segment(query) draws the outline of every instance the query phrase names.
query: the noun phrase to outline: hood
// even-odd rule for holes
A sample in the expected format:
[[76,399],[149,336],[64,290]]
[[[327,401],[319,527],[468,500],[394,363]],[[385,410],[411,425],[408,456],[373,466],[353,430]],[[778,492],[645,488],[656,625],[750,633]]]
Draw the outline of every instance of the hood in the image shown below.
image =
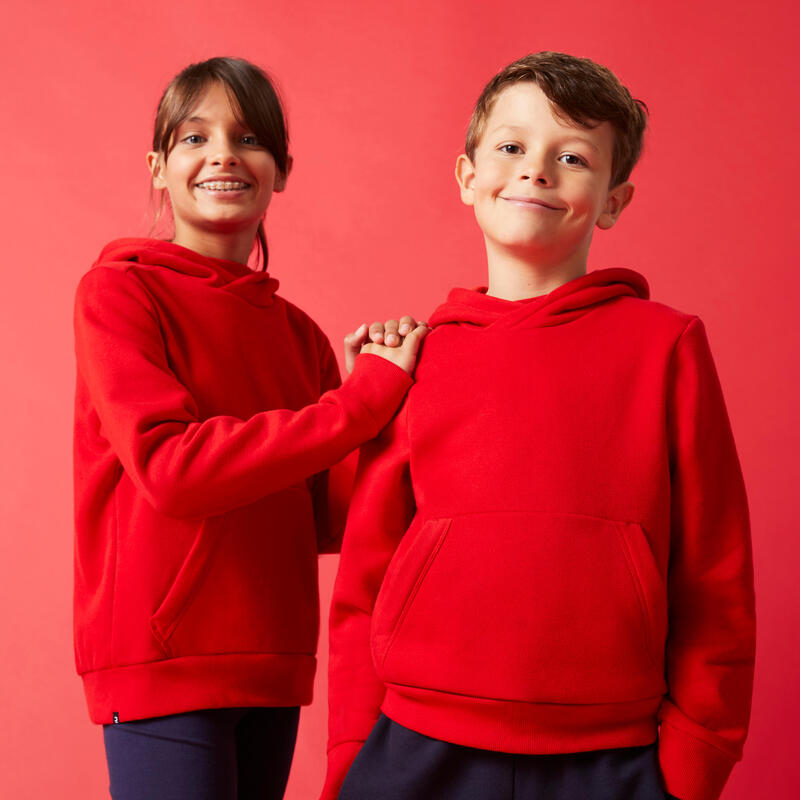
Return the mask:
[[236,294],[252,305],[265,306],[272,304],[279,282],[266,272],[257,272],[238,262],[201,255],[185,247],[163,240],[144,238],[123,238],[111,242],[104,247],[93,266],[111,265],[126,261],[134,261],[142,268],[167,269],[195,278],[213,288]]
[[512,327],[545,327],[557,325],[573,320],[599,305],[624,296],[649,299],[649,287],[644,277],[635,271],[622,268],[607,268],[593,271],[567,282],[547,294],[532,298],[516,301],[506,300],[486,295],[487,287],[480,287],[473,290],[458,288],[451,290],[446,301],[436,309],[429,319],[429,325],[434,326],[450,323],[467,323],[485,327],[491,326]]

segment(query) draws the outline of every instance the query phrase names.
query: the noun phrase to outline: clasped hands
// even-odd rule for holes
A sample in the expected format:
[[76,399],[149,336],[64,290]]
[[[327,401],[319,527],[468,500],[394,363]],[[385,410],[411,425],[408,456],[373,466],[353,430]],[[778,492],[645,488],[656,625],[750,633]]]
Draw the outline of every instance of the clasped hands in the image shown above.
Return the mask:
[[412,316],[406,315],[397,320],[391,319],[384,323],[374,322],[369,326],[365,323],[344,337],[345,363],[348,374],[352,370],[358,353],[370,353],[385,358],[411,374],[414,368],[420,344],[429,330],[425,322],[417,322]]

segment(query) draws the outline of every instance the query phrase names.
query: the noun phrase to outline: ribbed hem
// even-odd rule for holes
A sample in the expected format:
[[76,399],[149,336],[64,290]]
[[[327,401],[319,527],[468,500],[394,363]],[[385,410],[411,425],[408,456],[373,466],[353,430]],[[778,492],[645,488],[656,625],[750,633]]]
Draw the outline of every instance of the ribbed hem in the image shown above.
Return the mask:
[[531,703],[471,697],[424,689],[388,684],[382,710],[390,719],[423,735],[460,745],[500,752],[528,754],[549,754],[645,745],[657,740],[657,712],[662,696],[622,703],[582,705]]
[[397,365],[377,355],[365,353],[357,356],[352,373],[337,391],[353,397],[368,411],[375,424],[375,435],[387,424],[399,407],[413,380],[410,375]]
[[100,724],[112,723],[115,712],[121,722],[211,708],[291,706],[306,705],[311,703],[316,660],[313,656],[294,654],[248,654],[244,653],[184,657],[88,672],[82,675],[91,721]]
[[667,791],[682,800],[717,800],[737,760],[713,745],[675,727],[668,723],[662,723],[660,730],[659,747],[659,760]]

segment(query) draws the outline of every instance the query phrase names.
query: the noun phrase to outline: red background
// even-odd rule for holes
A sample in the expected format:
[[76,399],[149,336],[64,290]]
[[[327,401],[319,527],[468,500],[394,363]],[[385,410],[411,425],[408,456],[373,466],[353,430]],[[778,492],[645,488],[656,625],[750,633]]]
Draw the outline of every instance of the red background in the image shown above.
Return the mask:
[[[38,0],[6,9],[0,51],[3,79],[2,170],[3,278],[0,346],[3,350],[0,584],[3,654],[0,658],[0,790],[6,798],[104,798],[107,782],[100,729],[89,724],[71,651],[71,426],[73,378],[71,307],[75,284],[107,239],[149,231],[148,178],[144,163],[156,101],[168,80],[187,63],[216,55],[243,55],[276,75],[288,108],[295,166],[286,194],[275,197],[268,219],[272,273],[281,280],[283,294],[311,312],[335,342],[362,321],[408,312],[424,318],[452,285],[476,286],[484,277],[482,241],[469,209],[461,206],[452,172],[472,105],[485,81],[501,66],[533,49],[563,50],[607,64],[651,109],[651,126],[642,162],[633,175],[638,194],[614,231],[597,233],[589,267],[631,266],[647,275],[654,298],[701,316],[706,323],[726,395],[751,501],[759,613],[758,667],[750,739],[725,793],[726,800],[795,797],[800,785],[795,724],[800,715],[797,586],[798,392],[798,130],[795,5],[788,0],[645,3],[640,0],[559,3],[435,2],[327,2],[304,0],[101,3],[96,0]],[[315,705],[305,711],[288,798],[313,798],[321,783],[325,763],[325,635]],[[329,556],[323,562],[323,594],[328,597],[336,562]]]

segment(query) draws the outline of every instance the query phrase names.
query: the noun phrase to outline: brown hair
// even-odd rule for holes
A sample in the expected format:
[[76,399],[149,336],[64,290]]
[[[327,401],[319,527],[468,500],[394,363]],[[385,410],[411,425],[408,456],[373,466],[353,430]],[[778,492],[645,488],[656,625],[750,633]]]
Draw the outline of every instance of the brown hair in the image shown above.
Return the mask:
[[[270,152],[280,173],[287,175],[289,141],[284,112],[276,88],[263,70],[245,60],[225,57],[216,57],[190,65],[172,79],[159,101],[155,119],[152,149],[167,159],[174,146],[174,132],[190,114],[201,94],[210,83],[218,82],[224,86],[234,107],[242,116],[242,120],[254,133],[258,142]],[[268,249],[262,220],[257,228],[257,237],[263,270],[267,267]],[[163,207],[163,195],[156,216],[156,223]]]
[[633,98],[628,90],[609,69],[590,60],[556,52],[544,51],[528,55],[515,61],[496,74],[483,90],[477,102],[467,132],[465,153],[474,162],[475,151],[484,132],[488,118],[498,95],[507,87],[518,82],[530,81],[537,84],[554,107],[554,111],[576,124],[590,128],[607,121],[613,126],[615,133],[610,187],[614,187],[627,180],[641,153],[648,110],[644,102]]

